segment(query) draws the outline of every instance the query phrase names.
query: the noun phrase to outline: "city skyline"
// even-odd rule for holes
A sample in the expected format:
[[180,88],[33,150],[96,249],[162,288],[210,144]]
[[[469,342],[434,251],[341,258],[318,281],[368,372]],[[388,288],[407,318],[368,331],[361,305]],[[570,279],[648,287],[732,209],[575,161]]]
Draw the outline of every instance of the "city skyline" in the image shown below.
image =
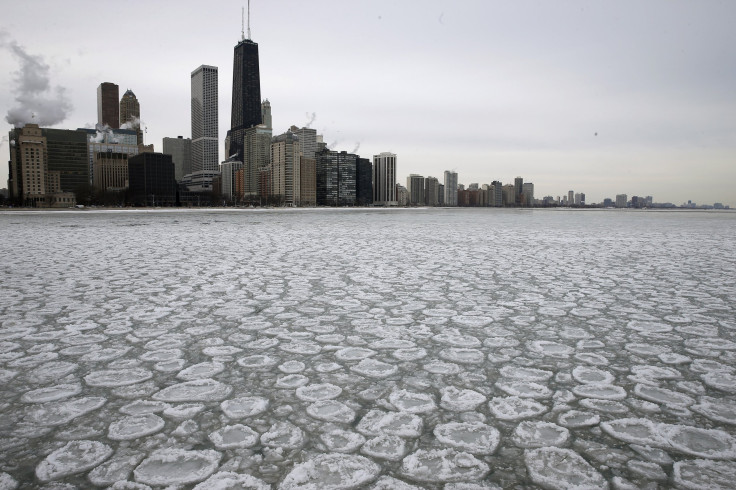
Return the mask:
[[[400,155],[396,181],[401,184],[411,172],[443,179],[444,170],[457,170],[459,183],[511,182],[518,174],[535,183],[535,196],[564,196],[570,189],[585,193],[590,203],[621,194],[653,196],[657,202],[735,203],[736,107],[734,57],[735,35],[728,22],[736,13],[736,4],[712,1],[697,4],[657,1],[640,5],[633,2],[599,5],[576,2],[553,5],[530,3],[467,2],[454,7],[442,2],[395,5],[385,2],[296,4],[252,2],[252,38],[260,47],[261,98],[271,100],[275,135],[294,125],[314,127],[333,148],[370,157],[387,151]],[[221,83],[232,79],[232,50],[241,38],[240,3],[234,2],[192,18],[186,5],[174,11],[163,5],[150,5],[140,19],[140,31],[110,39],[105,27],[84,19],[94,3],[73,1],[62,6],[49,2],[8,5],[6,21],[0,28],[0,60],[11,69],[0,75],[3,138],[0,153],[8,157],[6,114],[16,114],[23,96],[46,100],[58,122],[46,126],[72,129],[96,123],[96,87],[108,81],[135,92],[142,107],[145,142],[160,151],[163,137],[190,136],[190,72],[202,64],[218,66]],[[220,127],[230,128],[231,84],[218,84]],[[22,72],[22,91],[13,73],[22,69],[24,59],[36,72]],[[224,131],[219,132],[219,161],[224,160]],[[7,181],[7,164],[0,167],[0,187]],[[181,36],[182,31],[196,26],[198,36]],[[202,33],[201,25],[219,26]],[[142,36],[143,32],[157,32],[158,37]],[[71,8],[77,16],[61,16]]]

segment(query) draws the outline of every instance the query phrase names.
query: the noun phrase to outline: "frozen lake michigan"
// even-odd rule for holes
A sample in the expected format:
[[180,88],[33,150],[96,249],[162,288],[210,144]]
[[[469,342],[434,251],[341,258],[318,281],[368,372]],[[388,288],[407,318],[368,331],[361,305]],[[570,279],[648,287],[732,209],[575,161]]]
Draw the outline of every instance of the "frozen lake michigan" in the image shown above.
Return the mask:
[[736,213],[462,209],[358,210],[240,210],[0,212],[3,247],[0,265],[0,488],[248,488],[480,489],[485,488],[733,488],[736,477]]

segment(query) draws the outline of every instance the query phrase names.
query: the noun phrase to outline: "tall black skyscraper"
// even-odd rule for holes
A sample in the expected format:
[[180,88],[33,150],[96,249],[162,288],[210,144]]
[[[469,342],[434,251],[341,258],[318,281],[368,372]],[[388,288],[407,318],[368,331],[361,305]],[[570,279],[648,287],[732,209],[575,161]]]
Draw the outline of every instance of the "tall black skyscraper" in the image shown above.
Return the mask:
[[259,63],[258,44],[248,39],[242,39],[234,48],[233,82],[232,99],[231,128],[228,132],[228,137],[230,144],[229,157],[237,152],[242,160],[244,134],[245,130],[251,127],[262,123]]

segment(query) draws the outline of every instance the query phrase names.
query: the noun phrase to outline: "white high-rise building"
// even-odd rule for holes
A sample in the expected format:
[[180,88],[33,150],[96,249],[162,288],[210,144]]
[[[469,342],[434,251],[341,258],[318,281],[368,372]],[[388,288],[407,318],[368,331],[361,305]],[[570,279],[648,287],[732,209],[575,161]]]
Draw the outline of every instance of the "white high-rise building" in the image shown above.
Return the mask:
[[218,126],[218,67],[202,65],[191,73],[191,123],[192,127],[191,160],[191,172],[206,171],[219,171]]
[[373,203],[377,206],[398,206],[396,186],[396,162],[397,158],[396,154],[386,152],[373,156]]
[[446,171],[444,173],[444,206],[457,206],[457,189],[458,175],[456,172]]

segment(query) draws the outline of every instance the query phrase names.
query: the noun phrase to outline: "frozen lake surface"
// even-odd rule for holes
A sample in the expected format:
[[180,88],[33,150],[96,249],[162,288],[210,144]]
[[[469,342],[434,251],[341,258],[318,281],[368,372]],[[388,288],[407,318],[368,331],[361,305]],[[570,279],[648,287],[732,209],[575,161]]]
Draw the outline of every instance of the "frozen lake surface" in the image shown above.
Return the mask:
[[0,212],[2,239],[0,314],[0,489],[112,487],[118,489],[175,488],[319,489],[652,488],[733,488],[736,477],[736,213],[527,210],[321,210],[206,211]]

